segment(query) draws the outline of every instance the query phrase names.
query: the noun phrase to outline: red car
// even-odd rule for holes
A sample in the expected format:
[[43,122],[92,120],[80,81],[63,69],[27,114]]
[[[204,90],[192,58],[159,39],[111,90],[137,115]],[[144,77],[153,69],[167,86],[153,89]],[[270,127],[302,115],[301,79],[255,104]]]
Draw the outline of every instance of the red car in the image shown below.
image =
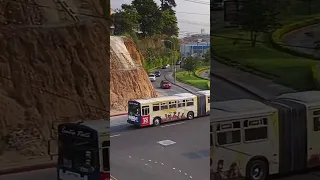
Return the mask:
[[171,87],[171,83],[169,81],[163,80],[162,80],[160,84],[160,87],[164,89],[170,89]]

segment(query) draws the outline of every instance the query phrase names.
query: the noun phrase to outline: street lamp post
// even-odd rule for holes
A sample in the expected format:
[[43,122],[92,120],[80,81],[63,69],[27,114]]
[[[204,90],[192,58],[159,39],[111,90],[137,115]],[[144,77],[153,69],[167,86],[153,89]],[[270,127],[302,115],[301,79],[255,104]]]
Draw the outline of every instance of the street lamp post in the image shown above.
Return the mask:
[[173,53],[175,49],[175,47],[174,43],[170,40],[162,40],[163,42],[166,41],[171,43],[171,47],[172,51],[171,56],[172,64],[172,68],[174,75],[174,83],[176,83],[176,66],[174,64],[174,58]]

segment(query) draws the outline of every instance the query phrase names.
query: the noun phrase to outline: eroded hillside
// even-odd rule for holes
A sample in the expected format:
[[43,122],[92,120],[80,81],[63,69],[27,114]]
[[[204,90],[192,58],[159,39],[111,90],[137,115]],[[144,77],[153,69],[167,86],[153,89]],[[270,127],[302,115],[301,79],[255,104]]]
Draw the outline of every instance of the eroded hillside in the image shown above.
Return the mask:
[[125,111],[127,106],[127,101],[132,99],[147,98],[156,97],[157,94],[152,85],[145,70],[144,70],[142,66],[143,56],[139,52],[131,39],[125,37],[121,37],[111,36],[110,39],[110,63],[111,61],[110,68],[110,89],[111,109],[117,111]]
[[[58,11],[54,8],[61,8],[60,4],[53,0],[27,0],[21,3],[9,1],[0,1],[0,8],[1,12],[0,19],[0,61],[0,163],[16,161],[21,161],[25,158],[47,156],[47,146],[48,140],[54,138],[57,124],[63,122],[108,118],[109,106],[109,64],[109,37],[107,36],[109,29],[107,21],[79,15],[77,21],[66,11]],[[72,1],[78,12],[94,12],[98,11],[95,3],[100,1]],[[35,4],[40,4],[52,7],[52,8],[42,8]]]

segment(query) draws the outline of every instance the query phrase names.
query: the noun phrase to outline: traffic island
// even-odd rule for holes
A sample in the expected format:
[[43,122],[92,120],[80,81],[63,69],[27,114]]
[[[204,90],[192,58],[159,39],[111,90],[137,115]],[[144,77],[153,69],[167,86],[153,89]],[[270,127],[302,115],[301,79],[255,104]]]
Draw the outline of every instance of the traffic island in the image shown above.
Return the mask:
[[198,68],[195,72],[189,72],[185,71],[179,72],[176,73],[176,79],[181,82],[187,84],[188,84],[194,87],[198,88],[202,90],[206,90],[210,89],[209,84],[210,84],[210,80],[207,79],[200,76],[199,76],[198,72],[199,73],[206,70],[206,68],[209,72],[209,66],[205,67],[202,67]]
[[270,34],[261,35],[258,39],[258,41],[255,47],[251,47],[250,37],[249,33],[241,31],[238,29],[234,29],[222,33],[216,34],[213,40],[213,54],[216,60],[229,66],[254,74],[258,75],[273,81],[273,82],[284,85],[299,91],[317,89],[318,86],[315,80],[314,74],[313,72],[319,61],[314,60],[304,57],[297,56],[275,49],[270,41],[268,41]]

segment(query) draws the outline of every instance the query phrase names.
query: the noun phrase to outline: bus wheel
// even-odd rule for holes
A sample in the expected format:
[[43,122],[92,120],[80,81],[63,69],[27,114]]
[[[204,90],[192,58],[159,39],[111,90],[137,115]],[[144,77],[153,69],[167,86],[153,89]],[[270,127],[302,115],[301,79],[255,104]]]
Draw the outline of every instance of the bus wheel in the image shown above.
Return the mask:
[[192,120],[194,117],[194,113],[192,112],[188,112],[187,114],[187,118],[188,120]]
[[154,126],[159,126],[161,123],[161,119],[159,118],[154,118],[153,123]]
[[268,174],[268,166],[266,162],[262,160],[252,160],[254,161],[250,161],[247,167],[247,176],[248,180],[265,180]]

